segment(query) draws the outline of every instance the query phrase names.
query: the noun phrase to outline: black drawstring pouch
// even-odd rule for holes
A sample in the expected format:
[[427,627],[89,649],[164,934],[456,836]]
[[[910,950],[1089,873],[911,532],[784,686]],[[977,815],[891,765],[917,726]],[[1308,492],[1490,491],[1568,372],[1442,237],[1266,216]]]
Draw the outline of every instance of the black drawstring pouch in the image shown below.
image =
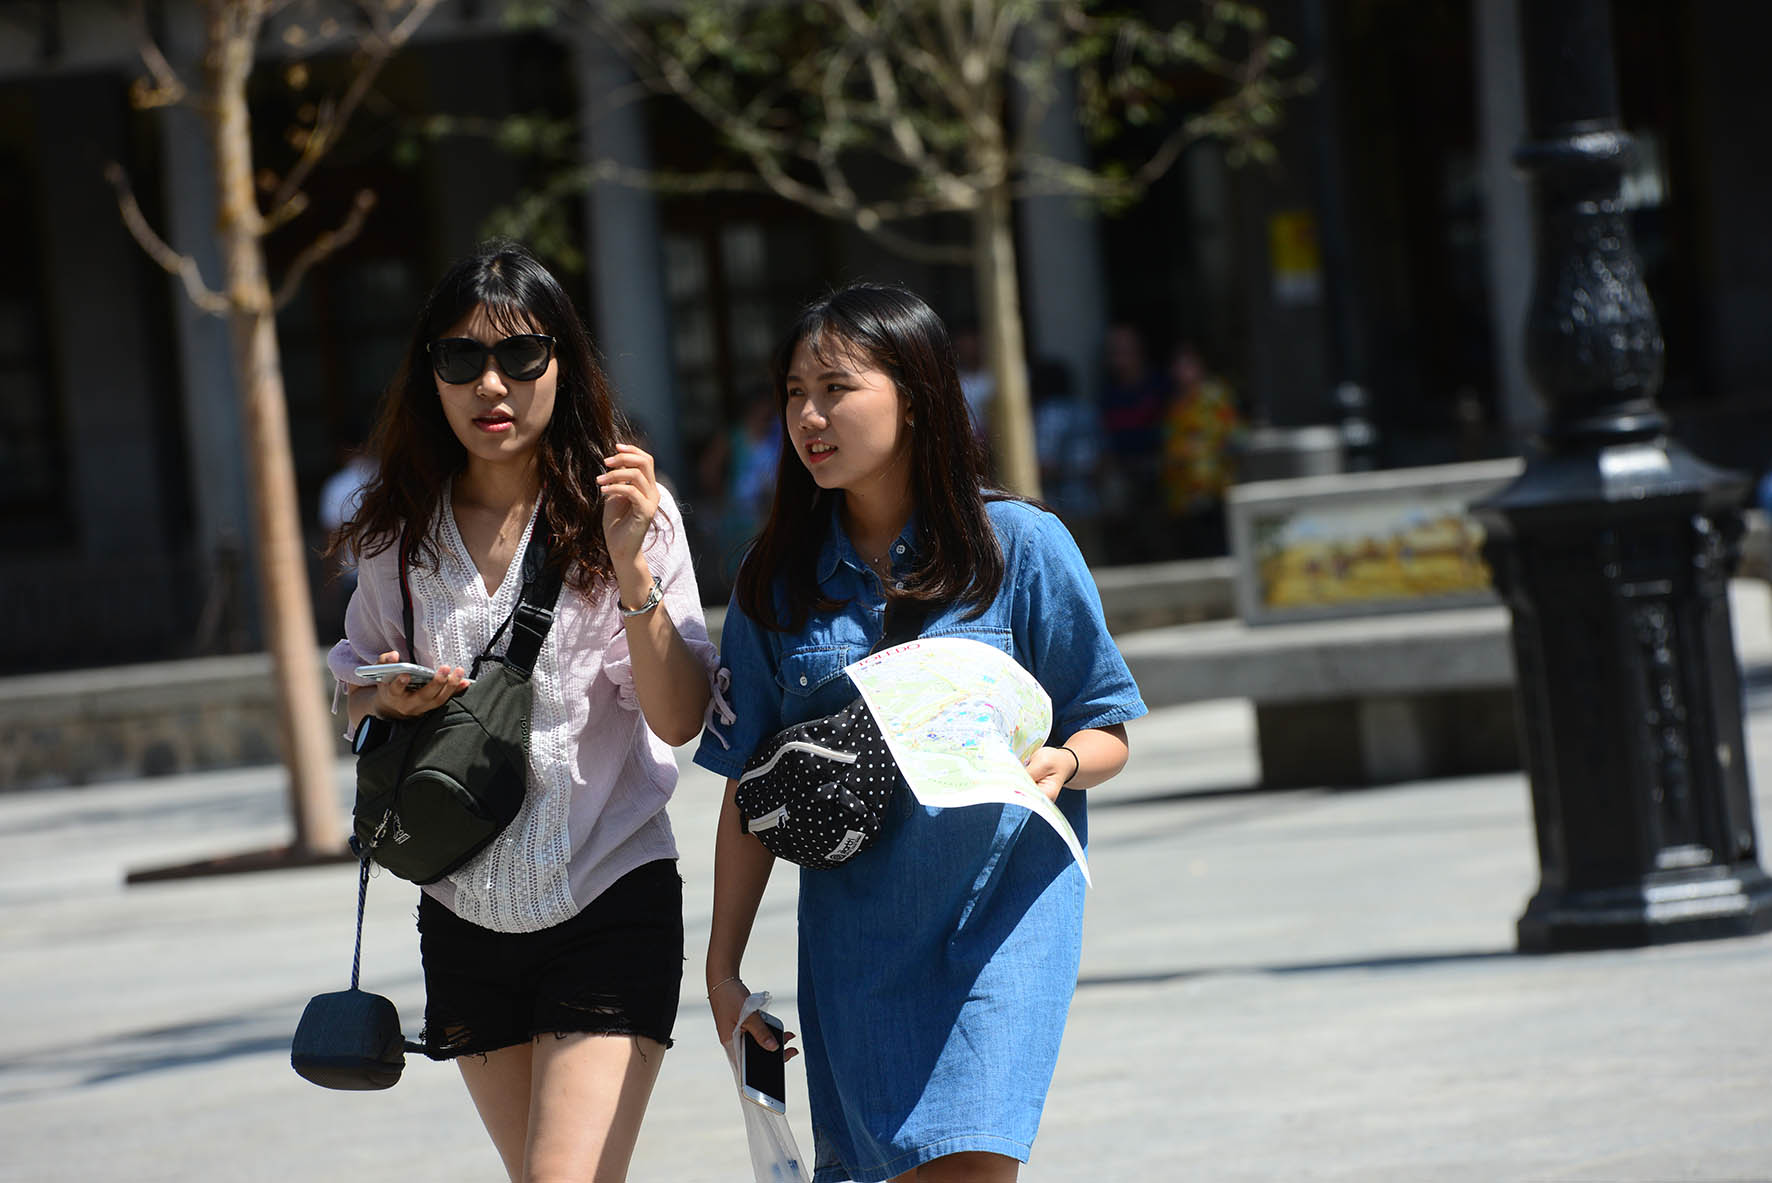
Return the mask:
[[408,1044],[402,1033],[397,1009],[389,999],[359,989],[361,938],[370,862],[365,855],[360,864],[357,920],[350,989],[314,996],[305,1008],[292,1039],[290,1064],[299,1075],[322,1087],[343,1090],[375,1090],[389,1088],[399,1080],[404,1067],[406,1049],[423,1050],[418,1044]]

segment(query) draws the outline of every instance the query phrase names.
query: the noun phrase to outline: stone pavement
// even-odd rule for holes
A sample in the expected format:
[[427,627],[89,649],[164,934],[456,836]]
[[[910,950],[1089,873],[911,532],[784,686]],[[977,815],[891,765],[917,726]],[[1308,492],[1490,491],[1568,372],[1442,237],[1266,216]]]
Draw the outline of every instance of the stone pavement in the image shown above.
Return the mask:
[[[1519,773],[1351,791],[1257,791],[1248,704],[1232,701],[1169,708],[1133,726],[1133,761],[1122,778],[1092,793],[1092,891],[1083,974],[1028,1180],[1772,1180],[1772,936],[1631,951],[1532,957],[1512,953],[1512,924],[1537,881],[1528,799]],[[287,837],[279,769],[267,768],[0,796],[0,1181],[495,1180],[499,1164],[452,1069],[410,1057],[404,1080],[386,1093],[334,1093],[306,1084],[287,1067],[288,1038],[307,995],[347,983],[355,883],[350,865],[124,887],[124,872],[276,844]],[[741,1116],[700,996],[717,781],[690,768],[673,805],[688,888],[690,954],[676,1048],[667,1056],[630,1178],[640,1181],[736,1183],[749,1177]],[[371,884],[362,981],[394,999],[415,1034],[422,1006],[410,887],[385,875]],[[793,1026],[793,877],[780,873],[765,900],[746,974]],[[1753,670],[1749,718],[1762,836],[1772,807],[1772,667]],[[794,1126],[809,1155],[802,1073],[789,1066]]]

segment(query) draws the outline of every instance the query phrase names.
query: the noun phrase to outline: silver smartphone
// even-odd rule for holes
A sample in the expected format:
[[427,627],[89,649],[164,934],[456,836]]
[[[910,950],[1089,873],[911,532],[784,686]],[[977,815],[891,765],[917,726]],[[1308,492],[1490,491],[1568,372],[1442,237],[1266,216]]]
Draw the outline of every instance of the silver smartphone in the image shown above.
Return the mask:
[[370,682],[379,683],[389,682],[401,675],[410,675],[412,687],[425,684],[436,675],[433,669],[411,662],[393,662],[357,666],[354,672],[356,676]]
[[764,1048],[746,1031],[742,1032],[741,1091],[746,1100],[785,1116],[784,1027],[771,1016],[763,1013],[762,1018],[775,1038],[776,1049],[771,1051]]

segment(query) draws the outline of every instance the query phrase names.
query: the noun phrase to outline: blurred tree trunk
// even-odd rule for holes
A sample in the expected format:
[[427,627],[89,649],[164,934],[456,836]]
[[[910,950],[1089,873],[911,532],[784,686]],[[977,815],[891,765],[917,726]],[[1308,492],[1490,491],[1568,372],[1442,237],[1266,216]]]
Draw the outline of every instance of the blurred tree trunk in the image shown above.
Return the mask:
[[280,732],[288,769],[294,856],[336,854],[344,845],[334,773],[336,750],[325,708],[293,461],[272,294],[263,251],[264,226],[255,191],[247,85],[265,9],[264,0],[209,0],[206,15],[205,77],[218,209],[217,233],[226,275],[223,285],[241,395],[264,630],[275,673]]
[[987,364],[998,383],[991,404],[991,434],[995,476],[1003,489],[1034,499],[1042,495],[1035,447],[1024,324],[1019,295],[1017,261],[1010,196],[1006,184],[982,193],[973,215],[973,240],[978,261],[973,270],[980,310]]

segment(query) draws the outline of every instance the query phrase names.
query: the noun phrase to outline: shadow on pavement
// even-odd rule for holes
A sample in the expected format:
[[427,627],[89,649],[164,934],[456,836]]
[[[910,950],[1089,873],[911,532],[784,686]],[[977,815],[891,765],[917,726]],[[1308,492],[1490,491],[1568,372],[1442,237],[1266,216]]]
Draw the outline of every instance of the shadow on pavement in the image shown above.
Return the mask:
[[[0,1098],[11,1101],[32,1093],[58,1091],[70,1086],[85,1087],[192,1066],[279,1052],[287,1053],[303,999],[290,999],[286,1004],[146,1029],[111,1034],[83,1042],[58,1044],[0,1059],[0,1075],[35,1074],[44,1080],[40,1086],[25,1085],[7,1090]],[[376,989],[385,992],[392,989],[418,990],[420,979],[411,974],[392,983],[378,982]]]
[[1227,798],[1254,797],[1275,800],[1288,796],[1319,795],[1327,791],[1323,789],[1276,789],[1257,784],[1239,783],[1234,785],[1189,787],[1135,795],[1111,795],[1103,793],[1091,798],[1089,804],[1090,812],[1193,801]]
[[1462,964],[1488,960],[1511,959],[1522,956],[1512,949],[1499,950],[1477,950],[1302,962],[1284,964],[1206,967],[1128,974],[1084,975],[1078,979],[1078,989],[1109,986],[1155,984],[1228,976],[1258,974],[1285,975],[1362,970],[1384,971],[1419,968],[1444,964]]

